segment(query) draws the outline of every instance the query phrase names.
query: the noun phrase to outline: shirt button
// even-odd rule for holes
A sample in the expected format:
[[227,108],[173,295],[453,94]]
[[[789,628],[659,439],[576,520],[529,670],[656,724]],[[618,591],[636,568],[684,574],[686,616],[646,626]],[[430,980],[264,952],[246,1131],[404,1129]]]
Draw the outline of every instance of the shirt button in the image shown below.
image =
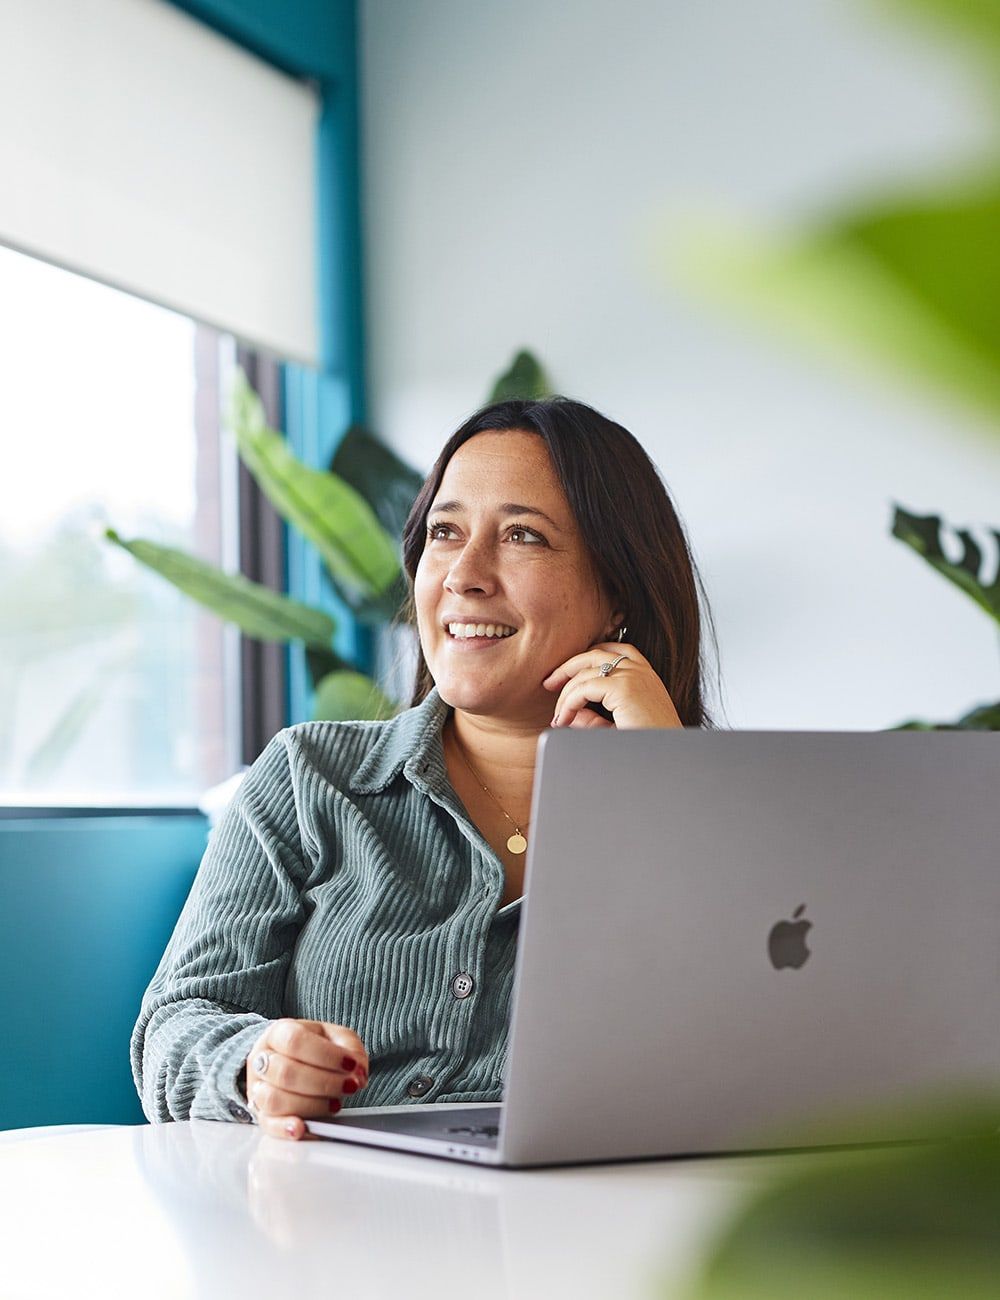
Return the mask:
[[470,995],[474,988],[474,981],[471,975],[465,971],[456,975],[451,982],[451,990],[454,996],[459,1000],[464,999]]
[[430,1076],[424,1075],[418,1075],[411,1080],[406,1089],[408,1095],[412,1097],[420,1097],[426,1094],[434,1084],[434,1080]]
[[229,1114],[235,1119],[243,1123],[248,1123],[252,1122],[252,1117],[245,1109],[232,1100],[228,1104]]

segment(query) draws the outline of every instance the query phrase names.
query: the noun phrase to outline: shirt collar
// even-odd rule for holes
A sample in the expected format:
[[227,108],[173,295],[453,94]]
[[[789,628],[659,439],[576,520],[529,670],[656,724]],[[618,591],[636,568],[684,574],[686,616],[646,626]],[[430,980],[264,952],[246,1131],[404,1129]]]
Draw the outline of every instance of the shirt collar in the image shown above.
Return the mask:
[[441,735],[450,707],[442,699],[434,685],[423,701],[397,715],[386,723],[377,740],[349,781],[350,790],[362,794],[377,793],[386,789],[402,770],[410,782],[419,788],[439,791],[448,784]]

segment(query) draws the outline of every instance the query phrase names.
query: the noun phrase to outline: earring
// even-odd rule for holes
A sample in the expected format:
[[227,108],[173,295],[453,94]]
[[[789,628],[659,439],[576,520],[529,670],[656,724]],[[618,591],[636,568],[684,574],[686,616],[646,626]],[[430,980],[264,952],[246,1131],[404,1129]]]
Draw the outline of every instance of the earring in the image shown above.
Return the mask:
[[618,629],[617,640],[618,642],[622,642],[627,631],[627,626],[623,625]]

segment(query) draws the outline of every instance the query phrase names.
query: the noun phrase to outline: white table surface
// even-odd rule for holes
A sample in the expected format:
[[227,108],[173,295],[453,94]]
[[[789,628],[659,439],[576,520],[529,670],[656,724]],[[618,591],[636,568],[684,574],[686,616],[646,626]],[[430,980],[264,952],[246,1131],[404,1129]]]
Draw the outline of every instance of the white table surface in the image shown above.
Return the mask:
[[402,1300],[532,1300],[536,1297],[606,1300],[681,1295],[714,1232],[737,1199],[780,1166],[808,1157],[792,1155],[628,1163],[523,1171],[495,1170],[421,1156],[312,1140],[288,1143],[264,1136],[256,1126],[194,1121],[162,1125],[16,1131],[0,1135],[0,1292],[5,1300],[108,1300],[115,1297],[269,1300],[351,1297]]

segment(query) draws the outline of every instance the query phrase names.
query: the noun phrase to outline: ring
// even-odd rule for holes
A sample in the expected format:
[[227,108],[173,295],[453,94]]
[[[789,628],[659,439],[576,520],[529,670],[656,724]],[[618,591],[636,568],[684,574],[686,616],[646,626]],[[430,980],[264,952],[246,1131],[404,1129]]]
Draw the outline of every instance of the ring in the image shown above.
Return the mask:
[[609,675],[610,673],[622,660],[628,657],[621,655],[612,662],[606,662],[600,665],[600,674],[605,677]]
[[257,1074],[262,1075],[266,1074],[269,1065],[270,1055],[267,1051],[260,1051],[253,1059],[251,1063],[254,1070]]

